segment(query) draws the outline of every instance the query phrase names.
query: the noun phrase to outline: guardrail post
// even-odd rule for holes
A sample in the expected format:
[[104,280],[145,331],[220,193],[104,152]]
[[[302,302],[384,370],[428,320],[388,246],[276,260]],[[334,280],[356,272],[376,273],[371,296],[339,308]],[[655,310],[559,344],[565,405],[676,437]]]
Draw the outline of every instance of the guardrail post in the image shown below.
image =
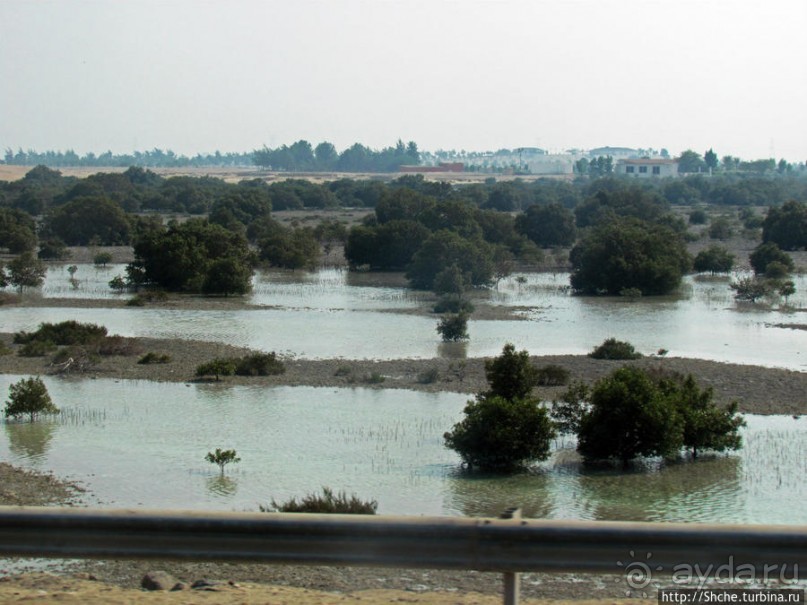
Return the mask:
[[[518,605],[520,597],[520,573],[516,572],[503,572],[504,590],[504,605]],[[521,509],[517,507],[512,507],[507,509],[501,514],[500,518],[517,520],[521,519]]]

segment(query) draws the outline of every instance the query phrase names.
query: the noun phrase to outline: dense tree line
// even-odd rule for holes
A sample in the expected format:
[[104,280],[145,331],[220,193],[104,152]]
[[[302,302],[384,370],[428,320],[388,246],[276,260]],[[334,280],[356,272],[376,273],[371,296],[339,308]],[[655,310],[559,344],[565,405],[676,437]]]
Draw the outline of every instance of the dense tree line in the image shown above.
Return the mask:
[[360,172],[396,172],[401,165],[419,165],[420,155],[416,142],[412,141],[406,144],[399,139],[395,146],[374,150],[357,143],[338,153],[332,143],[323,142],[314,147],[307,141],[301,140],[289,145],[283,145],[274,149],[264,147],[253,152],[253,160],[254,164],[267,169],[298,172],[321,171]]
[[[0,248],[12,254],[35,251],[38,243],[40,259],[62,258],[66,245],[139,245],[163,225],[158,213],[195,215],[252,245],[253,261],[290,269],[314,267],[322,249],[344,241],[346,257],[353,268],[405,271],[413,287],[432,289],[440,272],[455,268],[464,288],[488,285],[507,275],[517,263],[530,263],[540,257],[540,248],[572,247],[573,287],[581,293],[640,293],[646,295],[666,293],[675,288],[691,262],[683,248],[688,224],[671,210],[672,204],[708,199],[720,192],[719,204],[738,199],[726,189],[744,192],[741,202],[771,203],[767,217],[744,205],[740,218],[746,229],[763,229],[763,239],[785,250],[804,248],[807,236],[806,181],[790,176],[739,178],[733,175],[709,178],[700,175],[679,179],[642,181],[612,177],[569,181],[546,179],[529,182],[519,180],[458,185],[426,180],[423,175],[406,175],[391,181],[341,179],[320,185],[296,178],[269,184],[259,178],[230,183],[212,177],[162,177],[147,169],[132,167],[121,173],[99,173],[80,180],[43,166],[37,166],[16,182],[0,182]],[[336,221],[316,229],[282,226],[271,217],[274,210],[348,207],[374,208],[375,213],[349,231]],[[731,268],[730,259],[715,248],[700,257],[696,270],[723,272]],[[731,224],[714,220],[707,230],[711,237],[721,239],[731,234]],[[204,290],[197,276],[187,284],[172,283],[168,288]],[[696,211],[689,215],[690,223],[703,222],[709,216],[696,217]],[[216,270],[223,272],[229,267],[222,261]]]
[[556,205],[575,210],[578,228],[586,226],[605,207],[617,214],[641,209],[643,219],[654,218],[646,215],[663,213],[665,205],[701,205],[780,206],[789,201],[807,203],[807,179],[788,176],[746,177],[729,174],[710,178],[703,175],[672,179],[637,181],[611,177],[570,181],[543,178],[532,182],[518,180],[501,182],[491,179],[483,183],[460,185],[429,181],[421,175],[406,175],[389,182],[343,178],[323,184],[316,184],[300,179],[291,179],[268,184],[260,178],[231,184],[215,178],[178,176],[165,178],[141,167],[132,167],[121,173],[98,173],[82,179],[63,176],[59,171],[38,165],[17,181],[0,182],[0,207],[16,208],[35,216],[80,197],[103,197],[118,204],[127,212],[160,211],[203,215],[210,212],[213,202],[225,195],[256,197],[270,200],[274,209],[324,208],[337,206],[375,208],[388,189],[408,189],[438,200],[462,200],[480,208],[510,212],[523,211],[534,205]]
[[667,226],[632,217],[621,217],[605,221],[592,228],[572,250],[570,256],[572,267],[571,286],[584,294],[620,295],[628,291],[637,291],[642,295],[654,295],[667,294],[678,287],[684,275],[691,268],[691,260],[681,236]]
[[246,166],[252,163],[252,153],[222,153],[218,151],[207,154],[197,154],[191,157],[177,154],[172,151],[155,148],[149,151],[136,151],[130,154],[114,154],[110,151],[99,154],[91,152],[81,155],[72,150],[38,152],[34,150],[19,150],[6,149],[3,162],[10,165],[41,165],[51,167],[73,167],[77,166],[96,167],[125,167],[130,166],[153,167],[177,167]]
[[354,267],[366,266],[372,269],[395,270],[405,269],[412,287],[433,290],[436,277],[447,268],[454,267],[458,270],[463,286],[481,286],[490,284],[494,279],[508,274],[514,259],[533,260],[540,254],[535,244],[516,230],[515,220],[510,215],[480,208],[464,199],[440,199],[410,188],[394,187],[388,189],[376,205],[375,213],[364,224],[353,228],[349,234],[345,250],[346,259]]
[[197,218],[181,223],[171,222],[166,227],[160,226],[143,233],[134,244],[135,260],[127,266],[128,282],[134,286],[156,286],[172,291],[230,295],[247,293],[251,288],[252,269],[254,258],[243,235],[210,222],[206,219]]
[[249,152],[235,153],[216,152],[191,156],[178,154],[171,150],[154,149],[149,151],[138,151],[128,154],[114,154],[110,151],[97,155],[91,152],[81,155],[72,150],[38,152],[34,150],[6,149],[2,162],[11,165],[40,165],[50,167],[119,167],[136,166],[146,168],[207,167],[227,167],[255,165],[272,170],[300,172],[319,171],[362,172],[396,172],[401,165],[417,165],[421,162],[417,144],[413,141],[406,143],[400,140],[395,145],[378,150],[356,143],[340,152],[330,142],[322,142],[314,147],[307,141],[301,140],[289,145],[282,145],[273,149],[266,147]]

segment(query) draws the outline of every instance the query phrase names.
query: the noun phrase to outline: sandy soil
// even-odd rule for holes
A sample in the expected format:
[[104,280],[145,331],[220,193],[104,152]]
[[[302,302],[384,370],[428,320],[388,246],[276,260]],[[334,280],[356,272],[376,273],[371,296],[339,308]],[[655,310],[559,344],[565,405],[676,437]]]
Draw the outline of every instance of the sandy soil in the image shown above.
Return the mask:
[[[648,357],[630,362],[597,360],[581,355],[532,356],[532,362],[539,367],[555,363],[569,370],[572,379],[592,383],[623,365],[665,369],[683,374],[692,374],[702,386],[712,386],[718,403],[737,401],[742,412],[765,414],[807,414],[807,373],[787,370],[692,359]],[[287,385],[295,386],[397,388],[434,392],[448,391],[472,394],[485,389],[484,358],[463,359],[459,358],[403,359],[382,361],[333,359],[315,360],[285,358],[286,373],[278,376],[260,377],[225,377],[220,381],[225,385],[245,384],[266,386]],[[253,352],[248,349],[208,342],[138,338],[125,340],[130,354],[105,357],[84,372],[70,374],[75,377],[190,382],[200,380],[194,375],[197,366],[216,357],[237,357]],[[50,363],[50,357],[20,357],[15,353],[19,346],[12,344],[12,334],[0,334],[0,340],[13,352],[0,357],[0,373],[34,375],[58,374],[60,369]],[[137,364],[138,359],[147,352],[169,355],[171,362],[162,364]],[[546,400],[556,399],[566,387],[537,387],[535,394]],[[461,354],[462,345],[456,345],[455,354]]]
[[[259,178],[269,182],[282,181],[290,179],[301,179],[320,184],[344,178],[359,180],[392,180],[405,175],[399,172],[385,173],[350,173],[328,172],[294,173],[263,170],[255,166],[243,166],[241,167],[200,167],[148,168],[153,172],[167,178],[173,176],[212,177],[221,179],[226,182],[235,183],[244,180]],[[546,178],[572,180],[574,175],[509,175],[490,173],[469,172],[467,173],[440,172],[436,173],[423,173],[425,180],[450,182],[454,184],[473,183],[482,183],[488,178],[492,177],[499,181],[510,181],[514,180],[531,181]],[[129,167],[56,167],[63,176],[83,178],[98,173],[124,173]],[[23,178],[34,166],[21,166],[0,164],[0,180],[13,181]]]
[[4,462],[0,462],[0,506],[40,506],[55,505],[66,506],[79,504],[84,490],[76,484],[63,481],[48,473],[40,473],[16,468]]
[[[340,593],[280,586],[262,586],[248,583],[220,584],[201,590],[185,590],[174,592],[148,592],[132,589],[124,589],[83,577],[71,578],[41,574],[20,577],[0,578],[0,601],[7,603],[45,604],[60,603],[90,605],[125,604],[203,604],[208,603],[220,605],[263,604],[282,605],[316,605],[361,603],[367,605],[387,603],[405,603],[427,605],[492,605],[501,603],[501,597],[453,590],[436,593],[420,593],[409,591],[374,589]],[[564,601],[550,600],[521,599],[527,605],[560,605]],[[605,601],[584,600],[576,601],[576,605],[594,605]],[[630,599],[630,604],[645,605],[656,601]],[[609,599],[607,603],[617,605],[628,603],[626,599]]]

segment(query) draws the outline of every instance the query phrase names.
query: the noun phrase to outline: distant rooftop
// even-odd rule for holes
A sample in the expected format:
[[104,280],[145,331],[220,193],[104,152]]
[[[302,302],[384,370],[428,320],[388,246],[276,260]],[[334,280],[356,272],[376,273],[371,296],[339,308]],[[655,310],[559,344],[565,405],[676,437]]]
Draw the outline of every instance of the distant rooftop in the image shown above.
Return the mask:
[[641,165],[661,165],[674,164],[678,161],[673,159],[657,158],[636,158],[634,159],[621,159],[617,161],[621,163]]

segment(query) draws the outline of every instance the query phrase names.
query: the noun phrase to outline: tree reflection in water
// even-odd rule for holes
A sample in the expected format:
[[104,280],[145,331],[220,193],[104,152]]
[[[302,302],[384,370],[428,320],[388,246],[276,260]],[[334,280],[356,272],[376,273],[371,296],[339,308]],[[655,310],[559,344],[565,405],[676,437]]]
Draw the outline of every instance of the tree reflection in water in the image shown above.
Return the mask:
[[206,487],[208,492],[217,496],[228,497],[233,496],[236,494],[238,487],[238,482],[233,478],[217,474],[216,476],[206,478]]
[[34,422],[22,421],[6,421],[4,425],[9,444],[9,449],[12,454],[35,464],[40,464],[46,459],[57,424],[55,420],[49,419],[40,419]]

